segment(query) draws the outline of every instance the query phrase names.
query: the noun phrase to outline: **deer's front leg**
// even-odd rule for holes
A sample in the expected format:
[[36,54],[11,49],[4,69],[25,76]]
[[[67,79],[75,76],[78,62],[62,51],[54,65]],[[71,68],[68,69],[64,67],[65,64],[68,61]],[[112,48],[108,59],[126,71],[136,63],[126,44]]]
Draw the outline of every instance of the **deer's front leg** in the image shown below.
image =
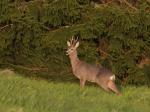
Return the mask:
[[83,88],[84,88],[84,87],[86,80],[82,79],[80,79],[80,87]]

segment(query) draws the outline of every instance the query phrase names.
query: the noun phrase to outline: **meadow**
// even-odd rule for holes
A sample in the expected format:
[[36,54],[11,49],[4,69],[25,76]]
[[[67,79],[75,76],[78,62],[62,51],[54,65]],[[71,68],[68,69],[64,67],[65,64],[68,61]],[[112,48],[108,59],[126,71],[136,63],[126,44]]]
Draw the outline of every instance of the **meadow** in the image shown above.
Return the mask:
[[150,88],[149,88],[145,86],[139,87],[131,86],[121,87],[121,91],[122,95],[120,96],[116,96],[116,95],[112,93],[108,93],[104,91],[99,87],[95,85],[86,85],[84,89],[81,89],[78,83],[70,81],[66,82],[55,82],[42,79],[37,79],[24,77],[21,75],[9,70],[0,70],[0,112],[149,112],[150,110]]
[[[150,0],[0,0],[0,112],[150,112]],[[113,93],[107,93],[97,85],[93,83],[87,83],[85,88],[80,88],[78,79],[74,76],[73,76],[69,58],[66,56],[67,42],[72,36],[79,37],[80,46],[78,49],[78,55],[80,59],[97,66],[103,66],[111,70],[116,76],[116,81],[122,94],[121,96],[118,96]],[[12,70],[3,68],[11,68]]]

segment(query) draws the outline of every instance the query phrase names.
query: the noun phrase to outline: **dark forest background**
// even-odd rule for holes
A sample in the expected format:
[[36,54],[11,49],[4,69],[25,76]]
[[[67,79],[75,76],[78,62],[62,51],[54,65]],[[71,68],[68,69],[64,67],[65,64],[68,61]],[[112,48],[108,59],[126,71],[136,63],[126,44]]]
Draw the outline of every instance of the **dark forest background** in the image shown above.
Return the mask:
[[72,81],[76,80],[72,73],[69,59],[66,55],[66,50],[67,48],[66,41],[70,39],[73,35],[77,37],[78,35],[80,42],[80,46],[78,50],[78,54],[81,59],[93,64],[105,66],[110,69],[116,74],[118,83],[124,85],[128,84],[141,85],[150,85],[150,0],[0,0],[0,68],[12,68],[19,72],[23,72],[27,76],[38,78],[45,78],[50,80],[65,81]]

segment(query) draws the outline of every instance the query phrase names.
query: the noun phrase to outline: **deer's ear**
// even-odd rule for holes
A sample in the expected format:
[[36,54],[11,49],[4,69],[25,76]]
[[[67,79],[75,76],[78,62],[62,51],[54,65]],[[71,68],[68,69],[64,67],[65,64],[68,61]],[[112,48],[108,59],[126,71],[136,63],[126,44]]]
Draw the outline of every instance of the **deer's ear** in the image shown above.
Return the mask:
[[71,46],[70,42],[68,40],[67,43],[68,47]]
[[76,48],[79,47],[79,42],[77,42],[75,46]]

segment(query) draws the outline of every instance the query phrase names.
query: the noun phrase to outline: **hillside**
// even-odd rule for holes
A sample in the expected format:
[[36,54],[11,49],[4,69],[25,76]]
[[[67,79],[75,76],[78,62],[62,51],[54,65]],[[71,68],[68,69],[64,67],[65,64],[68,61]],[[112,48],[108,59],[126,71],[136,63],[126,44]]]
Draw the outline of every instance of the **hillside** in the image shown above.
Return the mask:
[[13,72],[9,70],[1,70],[0,73],[0,112],[149,112],[150,108],[149,106],[150,104],[150,90],[146,87],[138,87],[138,88],[133,86],[121,87],[122,96],[116,96],[115,94],[109,93],[104,92],[100,87],[96,86],[87,86],[83,89],[80,89],[79,85],[78,83],[68,82],[54,82],[50,81],[33,79],[22,77],[20,75]]

